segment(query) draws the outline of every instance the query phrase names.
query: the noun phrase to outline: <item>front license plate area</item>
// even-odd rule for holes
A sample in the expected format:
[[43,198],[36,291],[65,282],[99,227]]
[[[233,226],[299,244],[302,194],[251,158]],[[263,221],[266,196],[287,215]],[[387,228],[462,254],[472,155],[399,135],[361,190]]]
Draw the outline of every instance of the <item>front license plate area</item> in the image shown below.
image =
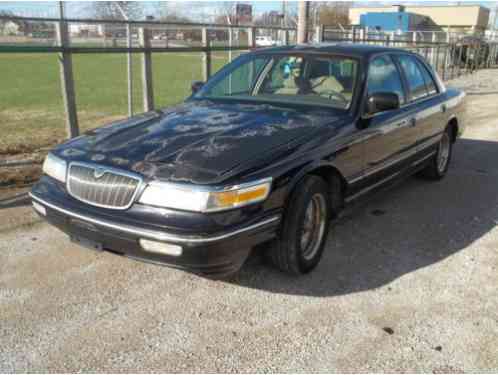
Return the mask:
[[69,237],[72,242],[89,249],[91,250],[98,251],[103,251],[103,247],[102,243],[100,243],[84,237],[76,236],[73,235]]

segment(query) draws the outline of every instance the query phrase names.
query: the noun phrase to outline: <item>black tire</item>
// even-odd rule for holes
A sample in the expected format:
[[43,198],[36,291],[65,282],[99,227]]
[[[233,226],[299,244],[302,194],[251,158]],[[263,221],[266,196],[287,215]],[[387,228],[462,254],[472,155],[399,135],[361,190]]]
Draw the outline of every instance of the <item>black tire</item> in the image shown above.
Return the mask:
[[[332,216],[330,190],[326,182],[321,177],[309,175],[303,178],[298,184],[291,195],[286,208],[279,238],[272,243],[269,255],[272,264],[282,271],[294,275],[300,275],[312,271],[320,261],[327,238],[329,221]],[[311,227],[316,227],[316,229],[305,230]],[[304,243],[308,244],[303,248]],[[310,215],[312,220],[310,225]],[[305,242],[307,238],[310,242]]]
[[451,161],[453,141],[452,142],[453,136],[453,131],[451,127],[448,127],[443,134],[437,148],[436,154],[431,158],[427,167],[420,172],[420,176],[432,180],[441,180],[446,175]]

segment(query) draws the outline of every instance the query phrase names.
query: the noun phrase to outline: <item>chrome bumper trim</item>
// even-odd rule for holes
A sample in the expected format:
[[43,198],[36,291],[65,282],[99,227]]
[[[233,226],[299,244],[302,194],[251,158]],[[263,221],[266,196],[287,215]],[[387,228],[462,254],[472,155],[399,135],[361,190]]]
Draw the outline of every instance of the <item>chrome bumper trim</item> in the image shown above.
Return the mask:
[[124,232],[141,237],[165,242],[182,243],[208,243],[222,240],[263,226],[280,220],[280,216],[274,216],[243,228],[222,234],[213,236],[199,237],[180,236],[157,231],[139,228],[124,224],[117,224],[106,220],[98,219],[88,216],[75,213],[55,205],[47,202],[31,193],[29,193],[30,197],[37,202],[42,204],[52,209],[77,219],[81,220],[104,227]]

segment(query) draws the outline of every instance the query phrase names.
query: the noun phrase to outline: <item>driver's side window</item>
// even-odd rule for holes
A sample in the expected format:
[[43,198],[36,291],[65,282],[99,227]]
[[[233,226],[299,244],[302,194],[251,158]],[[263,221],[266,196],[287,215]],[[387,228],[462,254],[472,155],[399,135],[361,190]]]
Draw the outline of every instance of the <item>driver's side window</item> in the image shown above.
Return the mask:
[[356,65],[353,60],[342,58],[315,58],[310,61],[309,78],[313,92],[321,96],[332,98],[337,97],[344,98],[350,102],[356,77]]
[[298,82],[303,73],[304,67],[304,59],[301,57],[289,56],[285,56],[276,61],[268,77],[265,78],[262,89],[260,93],[287,95],[297,95],[300,89]]
[[386,92],[395,93],[398,95],[400,104],[405,104],[405,98],[400,75],[398,69],[389,55],[384,55],[373,59],[370,63],[368,73],[367,88],[369,96],[379,92]]

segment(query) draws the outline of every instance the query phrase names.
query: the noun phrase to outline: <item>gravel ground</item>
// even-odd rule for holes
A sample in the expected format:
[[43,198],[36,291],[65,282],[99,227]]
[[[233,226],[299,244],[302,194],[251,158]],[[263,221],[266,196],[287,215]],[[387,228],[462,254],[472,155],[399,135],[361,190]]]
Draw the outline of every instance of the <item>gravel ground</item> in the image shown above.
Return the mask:
[[108,253],[94,253],[71,244],[65,235],[35,218],[24,195],[8,200],[4,198],[23,191],[0,192],[0,372],[155,371],[180,372],[325,371],[358,372],[371,371],[478,372],[498,371],[498,164],[498,71],[489,69],[451,83],[468,90],[469,112],[472,118],[464,138],[457,143],[452,166],[446,179],[435,183],[412,178],[373,198],[370,202],[354,208],[342,221],[332,228],[323,260],[314,273],[297,279],[278,273],[255,256],[232,281],[211,281],[178,270],[142,263]]

